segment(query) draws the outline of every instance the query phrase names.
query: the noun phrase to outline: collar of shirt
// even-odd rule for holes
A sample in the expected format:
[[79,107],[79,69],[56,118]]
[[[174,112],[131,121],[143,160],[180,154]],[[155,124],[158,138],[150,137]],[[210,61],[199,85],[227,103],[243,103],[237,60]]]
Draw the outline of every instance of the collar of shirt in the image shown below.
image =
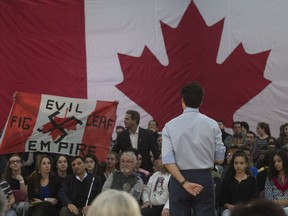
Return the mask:
[[135,135],[139,133],[139,126],[138,126],[135,133],[133,133],[130,129],[129,131],[130,135]]
[[197,108],[186,107],[183,112],[183,113],[190,112],[195,112],[199,113],[199,109]]
[[137,149],[138,147],[138,140],[139,130],[139,126],[138,126],[135,133],[133,133],[133,132],[129,130],[130,135],[130,139],[132,147]]
[[86,171],[85,172],[83,179],[81,180],[79,176],[76,175],[76,179],[80,181],[81,183],[88,175]]

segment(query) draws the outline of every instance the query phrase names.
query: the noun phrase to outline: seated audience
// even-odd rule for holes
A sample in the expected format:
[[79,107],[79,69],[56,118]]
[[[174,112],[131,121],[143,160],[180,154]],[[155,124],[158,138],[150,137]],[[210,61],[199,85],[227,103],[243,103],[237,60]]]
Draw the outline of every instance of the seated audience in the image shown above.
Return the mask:
[[137,163],[136,161],[135,171],[141,178],[144,184],[148,183],[147,182],[147,177],[150,173],[150,172],[144,169],[140,168],[142,161],[142,157],[138,150],[134,148],[132,148],[127,151],[131,151],[136,155],[136,159]]
[[135,173],[136,160],[137,160],[135,155],[133,152],[129,151],[130,152],[123,152],[120,159],[120,171],[117,171],[113,172],[113,174],[109,176],[104,185],[101,191],[105,191],[109,189],[116,189],[125,191],[129,193],[136,199],[140,201],[141,196],[143,187],[143,182],[141,178]]
[[236,206],[243,203],[248,203],[254,199],[258,198],[258,191],[256,179],[251,175],[249,167],[249,160],[247,156],[243,150],[239,150],[234,153],[228,169],[227,174],[224,179],[222,185],[222,202],[225,209],[222,214],[222,216],[228,216],[231,214],[231,210]]
[[244,121],[242,121],[241,124],[242,136],[243,134],[244,138],[249,130],[249,128],[250,128],[248,123]]
[[287,152],[281,151],[282,150],[278,150],[273,153],[273,154],[270,160],[268,173],[268,177],[265,184],[265,190],[264,195],[267,200],[272,200],[283,208],[286,214],[288,214],[288,178],[287,180],[288,172],[288,161]]
[[247,147],[245,146],[247,145],[244,145],[242,146],[238,149],[244,151],[247,156],[248,156],[249,160],[249,168],[251,173],[253,177],[256,177],[258,174],[258,169],[254,166],[253,161],[253,159],[250,153],[250,149]]
[[61,181],[61,183],[63,182],[64,178],[68,175],[72,173],[72,171],[69,160],[68,156],[60,154],[55,157],[54,162],[52,167],[53,173],[59,177]]
[[224,120],[218,120],[217,122],[222,134],[222,140],[224,144],[224,140],[227,139],[225,138],[232,135],[228,133],[225,131],[225,124]]
[[[238,146],[234,146],[232,147],[225,152],[226,155],[225,160],[222,166],[223,168],[221,174],[221,179],[225,179],[224,178],[226,175],[231,162],[233,156],[236,151],[240,149],[239,148]],[[217,165],[216,167],[218,167]]]
[[71,163],[73,174],[67,176],[64,180],[61,188],[58,194],[59,198],[63,205],[63,206],[60,212],[60,216],[75,216],[86,215],[88,211],[90,205],[96,196],[100,193],[102,188],[102,184],[101,180],[99,176],[95,176],[91,174],[86,172],[85,167],[85,163],[83,158],[79,156],[72,157]]
[[255,143],[257,147],[261,150],[266,150],[268,146],[268,141],[271,135],[270,130],[269,124],[268,124],[264,122],[261,122],[257,124],[257,126],[256,131],[258,135],[255,140]]
[[142,204],[141,209],[142,216],[161,216],[161,213],[163,209],[164,208],[168,210],[169,208],[169,193],[168,186],[171,174],[168,171],[165,166],[163,166],[161,157],[160,157],[155,166],[157,170],[150,178],[147,185],[145,186],[142,195],[143,206]]
[[259,170],[257,177],[256,177],[258,185],[258,189],[260,196],[260,198],[264,198],[264,189],[267,177],[267,175],[269,168],[269,163],[271,158],[274,153],[275,150],[273,149],[268,149],[265,153],[263,161],[263,165]]
[[103,185],[106,180],[103,169],[100,166],[100,164],[95,154],[89,153],[85,155],[84,160],[85,161],[86,169],[87,173],[89,173],[95,176],[99,176]]
[[255,143],[256,135],[255,133],[251,131],[247,131],[245,138],[245,146],[249,148],[250,152],[250,156],[251,154],[253,161],[252,159],[253,164],[256,164],[257,161],[261,152],[260,151],[257,147]]
[[47,155],[39,155],[36,162],[36,167],[35,171],[31,175],[28,181],[28,189],[27,187],[28,194],[28,198],[32,205],[29,210],[31,216],[57,216],[59,211],[57,191],[58,193],[61,183],[59,177],[54,175],[51,173],[52,159]]
[[4,195],[2,190],[0,190],[0,216],[4,216],[5,214],[6,207],[7,203],[7,201]]
[[243,136],[242,131],[242,126],[240,121],[234,121],[232,127],[233,131],[233,135],[227,136],[224,141],[224,142],[226,149],[228,149],[234,146],[238,146],[239,147],[244,144],[245,140],[245,136]]
[[280,134],[278,140],[278,144],[279,142],[280,149],[284,150],[288,150],[288,123],[284,123],[286,124],[281,125],[280,130]]
[[15,202],[15,199],[9,184],[5,181],[1,181],[0,184],[0,189],[3,193],[4,196],[6,200],[5,212],[5,216],[17,216],[17,214],[15,210],[12,207]]
[[[7,181],[10,186],[12,190],[22,190],[26,195],[27,191],[27,184],[28,174],[23,167],[23,162],[21,156],[18,154],[13,154],[9,157],[8,162],[6,168],[2,176],[2,180]],[[13,209],[15,209],[18,215],[27,215],[29,207],[29,203],[24,201],[16,203],[13,205]]]
[[285,216],[285,214],[282,208],[278,205],[271,201],[263,200],[255,200],[257,201],[253,201],[251,204],[247,205],[240,205],[234,208],[231,213],[231,216]]
[[118,153],[111,151],[109,151],[106,158],[106,163],[104,168],[104,172],[105,180],[103,183],[104,184],[107,179],[113,172],[117,170],[116,166],[117,166],[119,161],[118,157]]

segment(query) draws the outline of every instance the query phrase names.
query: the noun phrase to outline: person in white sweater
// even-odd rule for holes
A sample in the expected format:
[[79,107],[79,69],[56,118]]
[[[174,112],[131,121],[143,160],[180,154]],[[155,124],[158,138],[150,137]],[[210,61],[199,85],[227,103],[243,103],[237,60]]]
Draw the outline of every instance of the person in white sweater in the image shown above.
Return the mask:
[[169,214],[169,194],[168,185],[170,178],[170,172],[169,174],[167,170],[162,164],[162,159],[160,158],[156,163],[155,165],[157,170],[150,178],[147,184],[144,188],[142,193],[142,197],[143,205],[141,206],[141,210],[142,216],[161,216],[162,212],[162,216],[166,215],[168,216]]

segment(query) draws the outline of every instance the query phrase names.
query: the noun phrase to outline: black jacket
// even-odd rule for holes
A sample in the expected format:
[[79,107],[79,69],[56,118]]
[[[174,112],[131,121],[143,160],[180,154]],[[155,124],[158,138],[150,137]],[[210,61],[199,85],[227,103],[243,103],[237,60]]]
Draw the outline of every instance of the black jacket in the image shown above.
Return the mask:
[[[81,189],[83,189],[87,195],[88,196],[89,191],[91,183],[94,176],[90,174],[88,174],[84,180],[80,183],[78,179],[77,180],[75,174],[71,174],[71,175],[66,176],[60,189],[58,193],[58,196],[63,205],[63,206],[67,206],[68,204],[72,204],[76,205],[75,203],[75,199],[77,195],[77,186],[79,186],[79,182],[81,185]],[[95,176],[94,182],[92,188],[88,203],[88,206],[92,202],[97,195],[101,192],[102,188],[102,184],[101,180],[99,176]]]
[[[159,159],[160,154],[160,150],[158,146],[155,138],[153,135],[153,133],[148,130],[139,127],[138,144],[138,148],[137,148],[142,157],[142,161],[141,168],[142,168],[151,172],[153,171],[153,165],[150,156],[150,150],[153,153],[155,160]],[[117,152],[121,151],[123,152],[128,150],[133,147],[132,146],[130,138],[130,134],[128,129],[126,129],[126,130],[118,134],[116,141],[113,147],[112,148],[113,151]]]

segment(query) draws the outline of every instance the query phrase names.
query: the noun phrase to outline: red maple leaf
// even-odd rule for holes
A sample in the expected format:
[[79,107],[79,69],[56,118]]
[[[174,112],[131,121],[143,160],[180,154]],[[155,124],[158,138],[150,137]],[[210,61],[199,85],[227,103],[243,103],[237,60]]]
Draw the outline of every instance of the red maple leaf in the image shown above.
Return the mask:
[[192,81],[196,81],[204,87],[205,91],[205,95],[203,104],[200,108],[201,112],[215,119],[224,119],[227,125],[231,125],[233,121],[233,113],[264,89],[271,82],[262,77],[270,51],[266,51],[261,53],[251,55],[246,53],[241,43],[222,64],[217,64],[216,59],[223,27],[224,20],[220,21],[211,27],[207,26],[193,2],[191,2],[176,30],[163,23],[161,25],[169,62],[168,66],[163,66],[159,62],[146,46],[140,57],[132,57],[127,55],[119,54],[119,58],[123,73],[124,78],[123,82],[117,85],[117,88],[140,106],[156,120],[159,121],[161,127],[169,120],[182,112],[181,103],[181,97],[180,93],[183,86]]
[[[66,131],[75,130],[76,130],[77,124],[82,124],[82,122],[74,117],[63,117],[65,118],[57,117],[55,116],[51,122],[47,123],[42,126],[42,129],[37,129],[40,131],[44,133],[49,133],[54,141],[61,141],[66,135]],[[60,138],[63,137],[62,139]]]

